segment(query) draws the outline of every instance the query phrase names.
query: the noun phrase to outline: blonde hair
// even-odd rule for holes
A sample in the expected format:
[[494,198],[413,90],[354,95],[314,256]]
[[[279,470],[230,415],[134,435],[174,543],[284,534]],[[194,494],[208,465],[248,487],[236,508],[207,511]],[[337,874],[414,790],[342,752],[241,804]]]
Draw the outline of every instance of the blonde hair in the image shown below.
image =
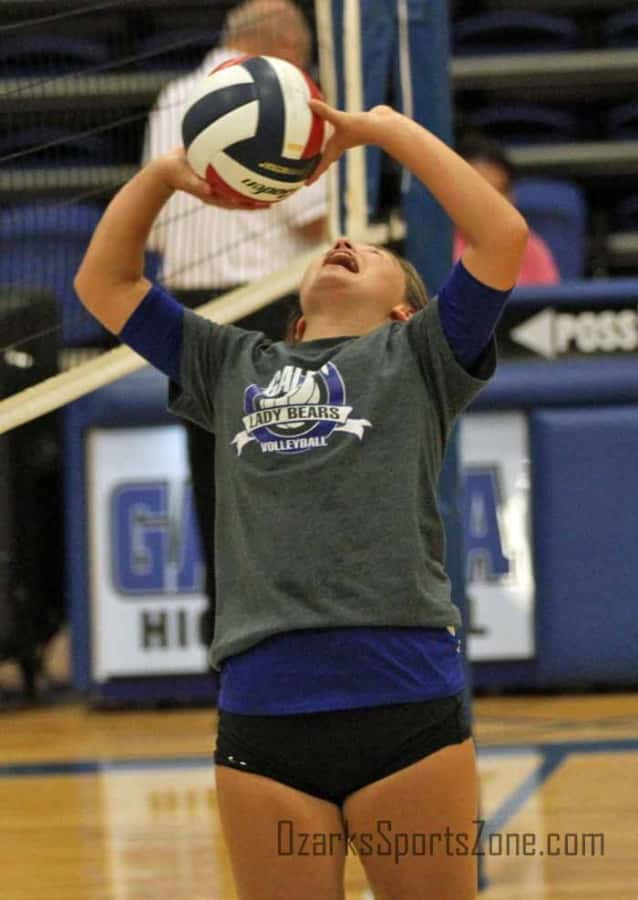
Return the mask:
[[426,287],[421,277],[415,267],[408,261],[393,251],[385,248],[386,252],[390,253],[399,263],[405,274],[405,289],[404,300],[413,310],[417,311],[427,306],[429,299]]
[[[401,302],[407,303],[415,312],[427,306],[429,298],[424,282],[415,267],[403,257],[386,247],[385,250],[397,260],[405,275],[405,291]],[[295,331],[297,323],[303,314],[298,299],[291,305],[286,325],[284,340],[291,343],[295,343]]]

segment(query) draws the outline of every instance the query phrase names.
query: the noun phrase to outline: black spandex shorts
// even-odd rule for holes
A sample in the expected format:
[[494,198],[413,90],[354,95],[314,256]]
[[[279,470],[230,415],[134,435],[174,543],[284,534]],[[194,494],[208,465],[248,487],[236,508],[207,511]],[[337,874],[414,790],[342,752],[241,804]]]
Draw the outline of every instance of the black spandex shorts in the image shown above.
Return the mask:
[[462,742],[472,735],[462,693],[455,696],[420,702],[305,714],[258,716],[236,714],[220,710],[215,763],[267,777],[340,806],[351,793],[416,762],[446,746]]

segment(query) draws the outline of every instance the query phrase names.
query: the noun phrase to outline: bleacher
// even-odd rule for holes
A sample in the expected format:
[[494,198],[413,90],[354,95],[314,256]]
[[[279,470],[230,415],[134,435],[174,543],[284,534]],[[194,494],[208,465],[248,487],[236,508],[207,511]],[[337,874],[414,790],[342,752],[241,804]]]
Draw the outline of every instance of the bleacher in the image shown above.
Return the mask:
[[487,2],[479,13],[476,4],[457,4],[454,27],[455,43],[452,69],[458,128],[482,126],[493,136],[504,141],[520,174],[570,180],[584,192],[588,216],[588,237],[584,273],[596,277],[635,273],[638,261],[638,223],[627,207],[627,199],[638,192],[638,122],[636,108],[629,101],[638,78],[638,4],[579,0],[522,2]]

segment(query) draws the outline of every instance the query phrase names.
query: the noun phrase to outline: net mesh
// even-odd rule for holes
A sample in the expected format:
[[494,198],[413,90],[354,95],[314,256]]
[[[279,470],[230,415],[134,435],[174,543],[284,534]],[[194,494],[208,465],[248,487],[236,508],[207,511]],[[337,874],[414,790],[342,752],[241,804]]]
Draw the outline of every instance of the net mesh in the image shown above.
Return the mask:
[[[115,347],[118,342],[79,304],[72,282],[94,228],[111,197],[148,156],[165,149],[149,141],[149,112],[161,112],[178,130],[188,76],[220,42],[226,16],[240,4],[226,0],[172,3],[167,0],[88,2],[3,1],[0,34],[0,325],[0,400],[61,370],[68,370]],[[223,249],[206,240],[205,215],[211,211],[184,196],[171,200],[154,230],[146,260],[146,275],[173,288],[207,288],[207,275],[231,254],[237,276],[225,275],[215,288],[246,281],[243,263],[254,259],[257,238],[284,227],[279,217],[260,213],[251,226],[228,235]],[[319,81],[312,0],[297,3],[312,32],[310,71]],[[172,147],[182,143],[178,132],[161,138]],[[171,254],[167,253],[167,234],[175,237]],[[238,317],[228,310],[229,322]],[[177,93],[166,88],[177,83]]]

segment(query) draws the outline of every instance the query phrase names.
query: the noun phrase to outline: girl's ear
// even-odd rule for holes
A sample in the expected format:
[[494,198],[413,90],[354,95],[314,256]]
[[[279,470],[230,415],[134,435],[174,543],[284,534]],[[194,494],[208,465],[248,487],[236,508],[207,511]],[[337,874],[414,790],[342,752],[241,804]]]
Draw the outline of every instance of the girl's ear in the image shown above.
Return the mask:
[[294,333],[294,340],[300,342],[306,329],[306,322],[303,316],[300,317],[295,324]]
[[393,321],[400,321],[405,322],[416,312],[410,305],[401,304],[392,308],[388,317]]

